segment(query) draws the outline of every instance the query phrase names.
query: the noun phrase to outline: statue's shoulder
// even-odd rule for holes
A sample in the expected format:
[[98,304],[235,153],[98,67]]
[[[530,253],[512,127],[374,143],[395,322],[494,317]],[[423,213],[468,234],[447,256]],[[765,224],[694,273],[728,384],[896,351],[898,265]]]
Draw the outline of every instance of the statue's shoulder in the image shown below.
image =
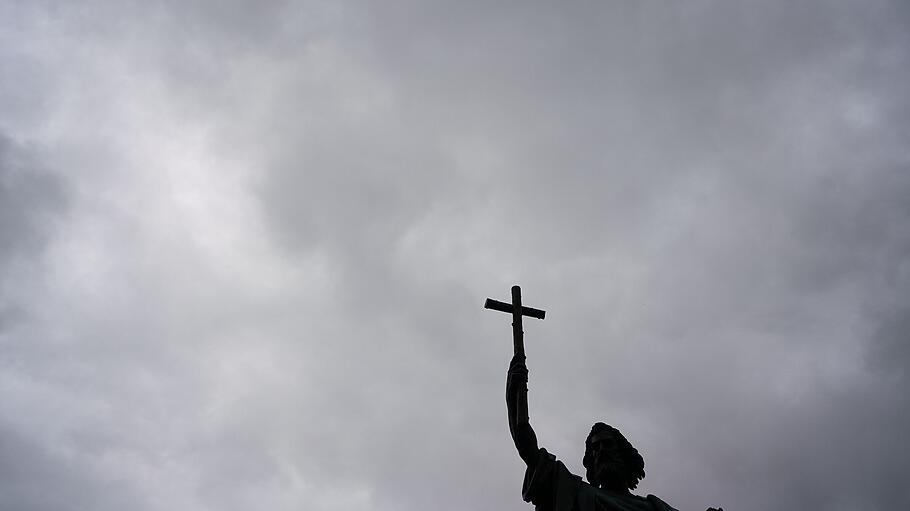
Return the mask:
[[527,502],[533,502],[538,510],[567,511],[571,509],[579,486],[582,482],[580,477],[571,473],[563,463],[545,449],[541,448],[538,452],[536,462],[528,466],[525,475],[522,488],[522,497]]
[[563,462],[558,459],[557,456],[543,448],[539,448],[536,459],[536,461],[533,465],[537,468],[546,468],[557,467],[562,470],[568,471]]
[[652,494],[648,494],[646,498],[653,506],[656,511],[677,511],[677,510],[658,497]]

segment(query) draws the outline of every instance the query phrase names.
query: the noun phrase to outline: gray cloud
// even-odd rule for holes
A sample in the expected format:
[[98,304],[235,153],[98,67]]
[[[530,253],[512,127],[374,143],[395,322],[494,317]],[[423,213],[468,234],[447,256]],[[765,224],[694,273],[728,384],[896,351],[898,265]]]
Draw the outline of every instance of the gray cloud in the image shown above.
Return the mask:
[[[36,141],[41,160],[73,173],[66,209],[55,208],[64,194],[54,179],[18,174],[3,191],[4,252],[44,255],[32,269],[45,277],[13,292],[26,318],[4,344],[12,362],[1,384],[4,451],[35,460],[9,472],[2,499],[14,508],[120,508],[125,501],[149,508],[518,509],[521,465],[508,440],[502,394],[509,347],[508,318],[479,308],[485,295],[504,298],[511,283],[522,283],[529,304],[548,309],[547,321],[527,324],[532,418],[542,443],[579,472],[584,435],[596,419],[619,426],[646,457],[644,487],[680,509],[887,508],[904,494],[906,403],[909,193],[906,9],[896,3],[793,5],[699,2],[683,6],[408,3],[139,5],[96,3],[83,6],[10,6],[26,22],[2,28],[14,44],[0,56],[32,78],[1,89],[10,137]],[[63,219],[60,230],[42,229],[48,218]],[[25,89],[46,90],[44,107]],[[34,481],[60,490],[43,494]]]
[[25,257],[40,251],[49,234],[50,224],[63,209],[65,194],[60,179],[42,169],[27,149],[23,148],[7,137],[0,134],[0,209],[0,256],[6,263],[9,258]]

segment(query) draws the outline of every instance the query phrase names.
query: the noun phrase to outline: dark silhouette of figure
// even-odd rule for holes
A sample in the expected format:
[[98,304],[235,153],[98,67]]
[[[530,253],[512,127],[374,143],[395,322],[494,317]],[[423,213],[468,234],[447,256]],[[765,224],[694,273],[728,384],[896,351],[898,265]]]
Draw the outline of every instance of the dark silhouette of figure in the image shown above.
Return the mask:
[[[522,489],[523,500],[534,504],[537,511],[677,511],[654,494],[643,497],[630,493],[645,476],[643,458],[627,439],[615,428],[601,422],[595,423],[586,440],[583,461],[587,482],[572,473],[547,450],[539,447],[536,435],[529,422],[527,394],[528,371],[525,362],[521,316],[544,318],[544,311],[522,307],[519,287],[512,287],[512,304],[487,299],[486,308],[513,313],[514,355],[510,364],[507,377],[506,396],[510,433],[520,456],[527,466]],[[706,511],[724,511],[720,509],[710,508]]]
[[522,496],[525,501],[533,503],[538,511],[677,511],[654,495],[642,497],[630,493],[645,475],[643,458],[618,430],[601,422],[595,424],[586,440],[583,464],[586,470],[587,483],[572,473],[546,449],[539,448],[536,435],[527,418],[527,383],[528,371],[525,364],[525,357],[516,355],[510,365],[507,379],[506,394],[510,431],[516,447],[527,468],[522,489]]

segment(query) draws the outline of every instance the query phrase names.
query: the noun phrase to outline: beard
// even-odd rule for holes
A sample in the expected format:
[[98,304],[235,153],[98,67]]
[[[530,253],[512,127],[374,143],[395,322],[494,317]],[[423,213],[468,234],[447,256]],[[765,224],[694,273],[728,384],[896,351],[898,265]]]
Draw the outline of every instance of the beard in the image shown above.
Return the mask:
[[626,478],[626,469],[624,464],[618,460],[609,460],[609,461],[598,463],[586,470],[586,477],[589,482],[596,487],[618,491],[623,491],[627,489]]

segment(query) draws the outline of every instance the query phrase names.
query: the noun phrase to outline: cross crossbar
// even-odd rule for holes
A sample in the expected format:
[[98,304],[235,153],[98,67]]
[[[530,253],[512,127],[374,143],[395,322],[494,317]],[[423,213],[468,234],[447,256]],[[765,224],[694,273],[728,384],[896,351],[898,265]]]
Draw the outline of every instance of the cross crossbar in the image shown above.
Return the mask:
[[[513,308],[512,304],[503,302],[489,298],[487,298],[484,307],[487,309],[495,310],[511,314],[513,312]],[[545,311],[539,309],[523,306],[521,307],[521,315],[543,320],[545,317]]]

